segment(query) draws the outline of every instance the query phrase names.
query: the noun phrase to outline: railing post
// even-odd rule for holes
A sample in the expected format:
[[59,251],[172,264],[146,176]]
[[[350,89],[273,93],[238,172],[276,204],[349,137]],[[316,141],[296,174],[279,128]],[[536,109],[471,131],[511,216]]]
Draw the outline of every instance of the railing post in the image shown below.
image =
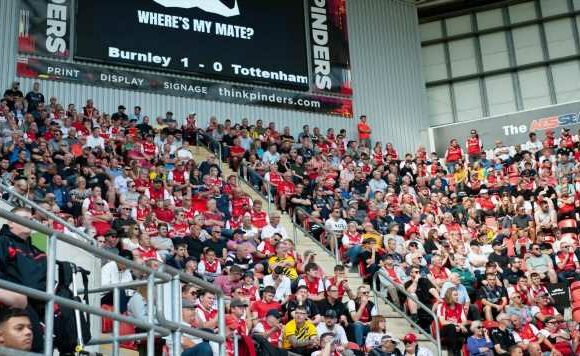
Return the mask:
[[333,232],[332,233],[334,241],[334,249],[335,259],[335,263],[337,266],[340,262],[340,252],[338,246],[338,238],[337,233]]
[[[120,350],[120,343],[118,339],[119,335],[119,328],[120,324],[118,320],[113,320],[113,343],[112,356],[119,356]],[[120,313],[120,291],[118,287],[113,288],[113,297],[114,313]]]
[[53,341],[52,336],[54,333],[54,299],[56,260],[56,254],[57,236],[53,233],[49,238],[47,262],[46,292],[50,298],[47,303],[45,309],[45,330],[44,349],[45,355],[53,355]]
[[[180,283],[179,276],[175,275],[172,280],[171,284],[172,292],[172,313],[173,321],[181,324],[181,298]],[[175,331],[172,335],[173,341],[173,345],[172,355],[180,355],[182,351],[181,350],[181,334],[179,331]]]
[[238,356],[239,354],[239,344],[238,346],[239,337],[237,331],[234,331],[233,338],[234,356]]
[[[225,337],[226,330],[225,323],[225,311],[224,300],[224,296],[223,294],[218,296],[218,334],[223,336]],[[219,344],[219,355],[222,356],[226,356],[226,349],[225,340],[224,343]]]
[[[148,276],[147,291],[147,320],[149,324],[154,324],[154,308],[155,304],[154,287],[155,287],[154,282],[154,274],[150,273]],[[150,328],[147,333],[147,356],[154,356],[155,340],[155,334],[154,329]]]
[[266,184],[267,194],[267,207],[268,215],[272,214],[271,213],[271,205],[272,197],[271,190],[271,186],[270,182],[265,180]]
[[296,220],[297,216],[296,209],[297,208],[293,209],[292,221],[293,231],[293,240],[295,247],[297,244],[297,228],[296,224],[297,222]]
[[221,142],[218,142],[218,165],[221,172],[222,170],[222,146]]

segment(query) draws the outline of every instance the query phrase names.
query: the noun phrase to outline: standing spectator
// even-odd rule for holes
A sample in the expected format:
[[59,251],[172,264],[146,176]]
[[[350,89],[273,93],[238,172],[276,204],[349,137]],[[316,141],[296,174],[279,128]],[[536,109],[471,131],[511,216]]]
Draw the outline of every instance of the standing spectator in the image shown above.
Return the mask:
[[455,173],[456,166],[462,159],[464,154],[462,149],[456,139],[452,139],[446,151],[444,156],[448,173],[451,174]]
[[31,113],[37,110],[38,106],[40,103],[44,103],[45,101],[44,95],[40,92],[40,83],[38,82],[34,82],[33,87],[31,91],[27,93],[25,97],[27,105],[27,113]]
[[367,122],[367,116],[365,115],[361,115],[359,121],[357,125],[358,135],[358,139],[360,147],[365,147],[370,150],[371,144],[371,135],[372,131],[371,128]]
[[466,142],[467,154],[470,165],[474,163],[480,158],[483,149],[483,145],[476,130],[472,129],[470,133],[470,137],[468,138]]
[[15,105],[16,101],[20,100],[24,98],[24,94],[20,91],[19,86],[20,88],[20,82],[16,81],[13,81],[11,87],[5,91],[3,97],[5,101],[6,99],[6,104],[11,111],[14,110]]

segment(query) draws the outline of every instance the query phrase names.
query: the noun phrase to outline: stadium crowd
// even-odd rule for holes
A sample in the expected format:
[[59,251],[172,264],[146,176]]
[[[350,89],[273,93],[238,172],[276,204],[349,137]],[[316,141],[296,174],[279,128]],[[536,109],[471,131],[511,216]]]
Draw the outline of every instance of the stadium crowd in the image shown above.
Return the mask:
[[[81,109],[52,97],[46,102],[38,82],[25,96],[16,81],[0,101],[0,132],[2,143],[0,175],[5,184],[92,235],[101,248],[155,268],[164,263],[216,284],[230,298],[226,319],[228,355],[233,355],[233,332],[243,338],[254,334],[271,353],[288,352],[304,355],[432,355],[431,351],[418,345],[417,334],[393,335],[372,299],[372,287],[406,312],[421,327],[432,334],[438,324],[443,342],[452,355],[541,355],[570,356],[580,353],[580,331],[570,312],[549,293],[557,286],[572,285],[580,276],[577,222],[580,205],[580,139],[564,128],[558,137],[549,130],[542,141],[533,132],[528,142],[508,148],[499,141],[488,152],[473,129],[463,147],[454,139],[441,157],[420,146],[415,153],[401,154],[391,145],[374,136],[366,116],[361,116],[355,132],[305,127],[295,137],[287,126],[279,132],[274,123],[210,119],[202,128],[194,112],[180,122],[169,112],[152,120],[136,105],[130,114],[122,104],[112,115],[101,112],[89,98]],[[30,243],[30,231],[10,222],[0,230],[0,278],[44,290],[45,255]],[[278,212],[268,213],[260,200],[252,200],[239,184],[236,175],[223,176],[218,160],[222,160],[297,222],[328,248],[339,253],[342,260],[331,273],[322,270],[313,251],[298,254]],[[38,350],[39,332],[27,333],[39,319],[25,299],[0,290],[0,345]],[[217,331],[216,295],[191,285],[182,285],[182,319],[193,327]],[[147,320],[146,292],[139,288],[121,293],[122,312]],[[116,262],[102,261],[102,285],[134,280],[141,277]],[[184,355],[209,355],[217,346],[196,338],[183,337]],[[67,231],[40,211],[28,211],[20,201],[11,198],[16,213],[51,225],[55,230]],[[366,284],[351,289],[345,274],[350,269],[358,271]],[[436,313],[438,322],[400,291],[399,285]],[[201,141],[214,151],[204,162],[194,160]],[[173,340],[157,340],[156,355]],[[101,298],[104,306],[113,304],[109,293]],[[143,354],[144,343],[134,345]]]

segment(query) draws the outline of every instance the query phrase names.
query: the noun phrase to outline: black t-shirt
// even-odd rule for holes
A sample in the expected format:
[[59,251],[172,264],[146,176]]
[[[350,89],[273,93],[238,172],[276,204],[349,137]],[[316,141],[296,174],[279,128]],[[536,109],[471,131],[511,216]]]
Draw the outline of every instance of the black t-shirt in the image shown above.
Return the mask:
[[14,109],[15,99],[18,98],[24,98],[22,91],[18,90],[14,90],[12,88],[8,89],[4,92],[4,96],[7,100],[7,106],[12,110]]
[[516,227],[520,229],[524,229],[529,227],[529,222],[534,220],[527,214],[525,215],[517,215],[513,217],[512,221],[512,225],[516,225]]
[[511,268],[508,268],[504,270],[502,277],[503,280],[507,280],[511,285],[513,285],[517,284],[517,280],[521,277],[525,275],[523,271],[519,270],[518,270],[514,272]]
[[188,255],[195,258],[199,261],[200,259],[201,253],[202,255],[204,245],[203,244],[198,238],[187,237],[183,238],[175,238],[173,242],[175,246],[181,243],[185,243],[187,245]]
[[328,300],[327,299],[323,299],[323,300],[317,303],[317,308],[320,315],[324,316],[327,311],[330,310],[334,310],[339,318],[343,315],[347,317],[347,320],[350,320],[350,316],[348,310],[345,305],[345,304],[337,300],[334,304],[330,304]]
[[44,103],[45,101],[44,95],[41,93],[36,93],[32,91],[30,91],[26,96],[25,98],[28,103],[28,112],[30,113],[34,111],[35,111],[38,106],[39,103]]
[[227,247],[227,243],[224,239],[220,239],[217,241],[212,240],[214,239],[211,239],[204,241],[204,246],[212,248],[215,252],[218,258],[222,258],[223,254],[223,249]]
[[[433,304],[433,297],[429,291],[430,289],[435,288],[428,278],[420,277],[417,283],[417,288],[415,293],[419,301],[424,304],[429,306]],[[411,279],[404,283],[404,288],[408,288],[412,283]]]
[[489,302],[494,304],[498,304],[501,303],[502,298],[506,296],[505,290],[503,287],[499,287],[491,288],[487,286],[482,286],[480,290],[478,292],[478,299],[485,299]]
[[506,269],[509,262],[509,258],[506,254],[502,254],[504,253],[498,255],[498,254],[494,252],[489,255],[488,260],[490,262],[498,263],[498,264],[502,270]]
[[[492,340],[494,345],[499,345],[503,350],[508,351],[510,347],[516,344],[513,334],[508,330],[503,331],[498,328],[492,330],[491,335]],[[494,351],[494,355],[508,355],[510,352],[502,353],[498,353]]]

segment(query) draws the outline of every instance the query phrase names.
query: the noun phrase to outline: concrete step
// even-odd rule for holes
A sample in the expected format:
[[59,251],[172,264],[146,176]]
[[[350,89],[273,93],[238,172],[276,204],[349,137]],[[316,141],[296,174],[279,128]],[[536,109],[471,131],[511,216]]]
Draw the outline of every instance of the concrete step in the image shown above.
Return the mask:
[[[316,261],[327,274],[331,274],[336,263],[334,255],[330,254],[308,236],[304,234],[300,228],[295,228],[290,216],[287,214],[281,214],[281,223],[296,242],[296,249],[300,254],[307,250],[313,251],[317,254]],[[377,307],[380,315],[385,315],[387,319],[387,330],[392,333],[398,338],[402,338],[406,333],[413,332],[419,337],[420,345],[428,348],[436,355],[436,346],[430,342],[420,333],[413,328],[400,314],[395,311],[380,298],[378,298]],[[241,179],[239,184],[242,189],[249,194],[252,199],[258,199],[262,201],[264,208],[268,207],[267,199],[259,194],[250,186]],[[348,272],[347,279],[351,287],[355,289],[362,285],[363,281],[358,273]],[[196,159],[204,159],[211,153],[206,149],[200,149],[199,155],[196,155]],[[226,164],[222,164],[222,169],[224,176],[228,176],[233,173]],[[269,213],[278,211],[272,202]]]

